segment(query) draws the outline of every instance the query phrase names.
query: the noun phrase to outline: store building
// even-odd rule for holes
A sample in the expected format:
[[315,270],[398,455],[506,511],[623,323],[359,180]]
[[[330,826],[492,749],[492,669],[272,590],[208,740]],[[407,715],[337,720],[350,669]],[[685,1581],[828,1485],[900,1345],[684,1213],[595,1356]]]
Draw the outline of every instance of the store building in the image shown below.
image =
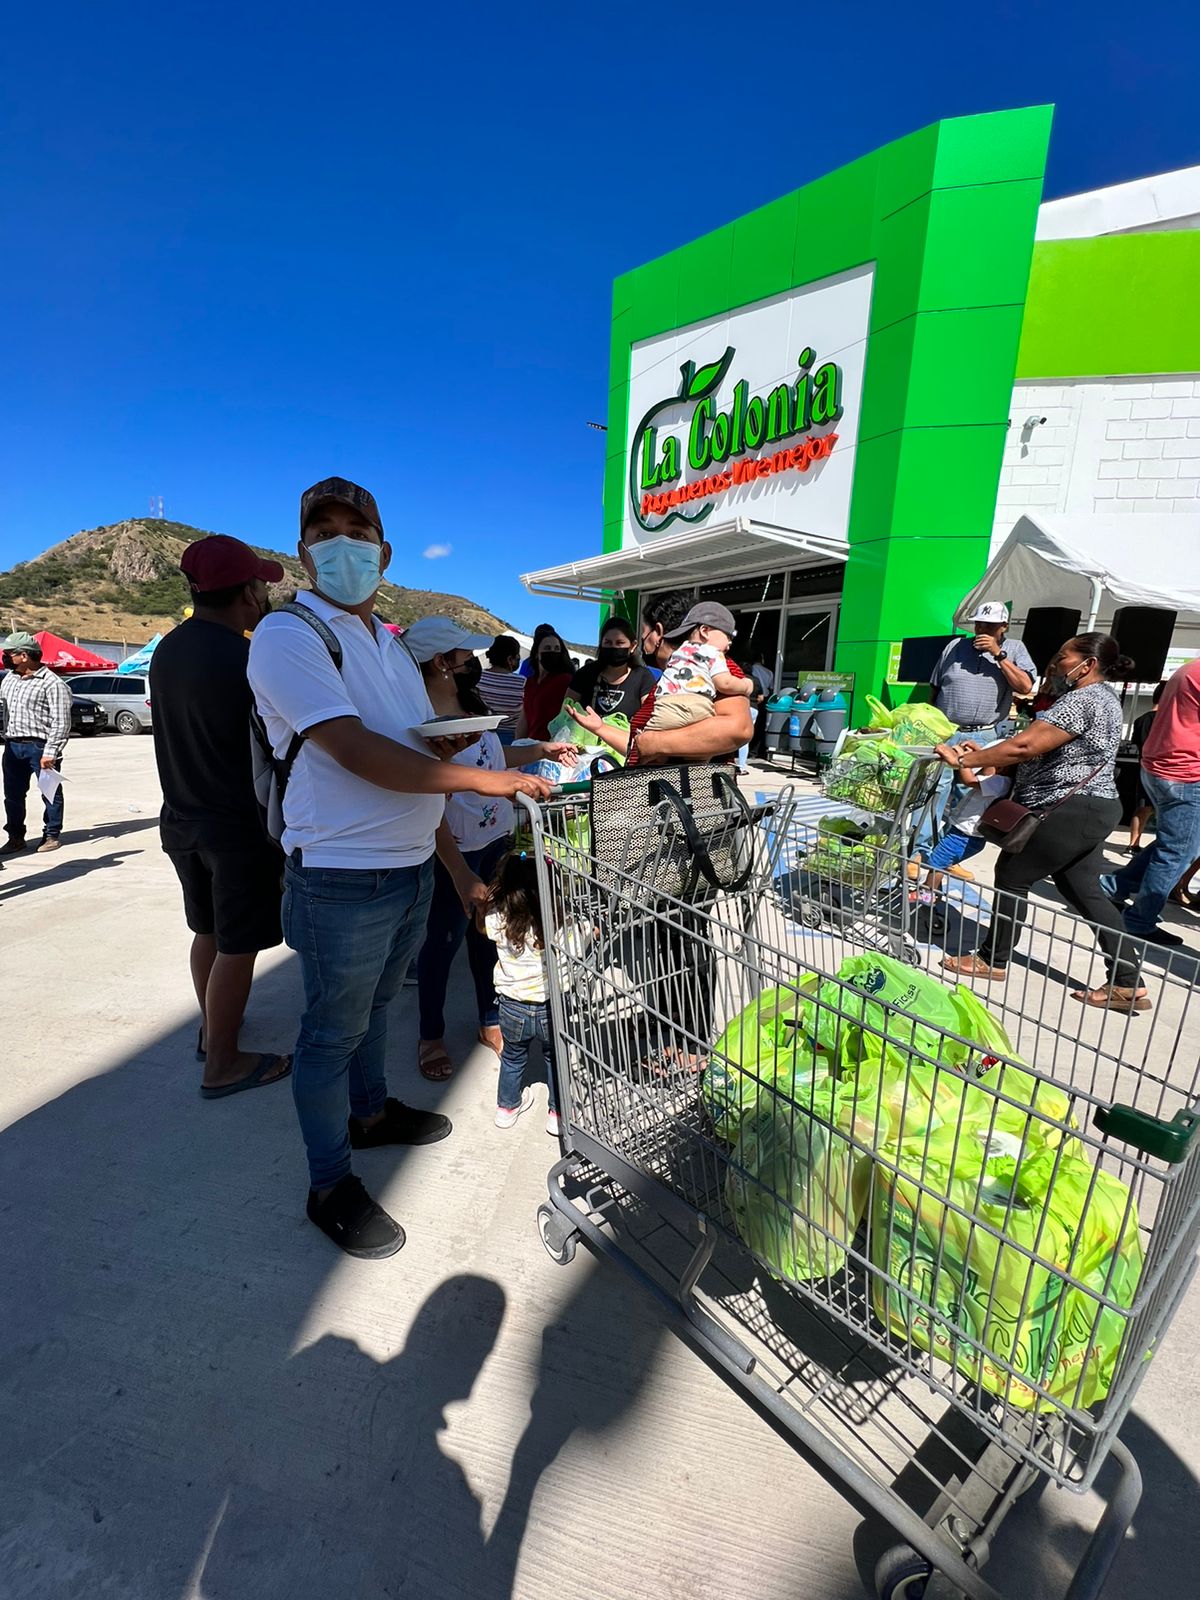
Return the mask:
[[[898,640],[944,634],[1011,534],[1078,551],[1089,535],[1111,578],[1114,519],[1126,519],[1129,585],[1156,596],[1194,591],[1200,626],[1200,441],[1200,168],[1043,205],[1041,195],[1052,108],[1040,107],[944,121],[893,143],[618,279],[614,286],[602,551],[525,576],[532,592],[628,606],[656,590],[691,586],[739,613],[743,645],[761,649],[789,685],[816,668],[855,672],[858,690],[904,700],[913,689],[897,680]],[[1054,604],[1054,561],[1041,562],[1049,577],[1030,594],[1004,593],[1019,620],[1029,604]],[[1085,589],[1101,608],[1123,602],[1121,575]],[[1173,586],[1157,581],[1174,561]]]

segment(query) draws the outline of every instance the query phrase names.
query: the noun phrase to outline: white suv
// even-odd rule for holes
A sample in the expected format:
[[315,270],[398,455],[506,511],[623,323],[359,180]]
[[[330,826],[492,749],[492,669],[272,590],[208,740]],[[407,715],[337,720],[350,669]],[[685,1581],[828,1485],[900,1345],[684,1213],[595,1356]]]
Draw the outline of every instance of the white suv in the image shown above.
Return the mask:
[[127,674],[89,673],[74,675],[68,679],[73,692],[94,700],[107,713],[109,726],[124,734],[133,734],[151,730],[152,724],[149,680],[145,674]]

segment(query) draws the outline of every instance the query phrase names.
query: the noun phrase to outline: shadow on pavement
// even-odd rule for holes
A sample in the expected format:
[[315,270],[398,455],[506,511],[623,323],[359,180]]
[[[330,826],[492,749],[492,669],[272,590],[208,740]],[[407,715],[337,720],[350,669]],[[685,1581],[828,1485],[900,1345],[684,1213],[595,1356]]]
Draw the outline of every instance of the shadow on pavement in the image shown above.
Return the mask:
[[0,905],[22,898],[40,888],[68,883],[97,871],[118,867],[127,858],[141,855],[142,851],[131,849],[110,852],[104,855],[74,860],[54,856],[55,865],[46,865],[18,875],[7,872],[0,876]]
[[[342,1259],[305,1219],[303,1155],[289,1089],[275,1086],[217,1103],[200,1100],[190,1020],[109,1071],[80,1083],[0,1132],[9,1226],[0,1279],[10,1311],[0,1326],[0,1430],[13,1473],[0,1540],[0,1590],[7,1600],[249,1600],[380,1600],[392,1596],[509,1600],[538,1481],[575,1430],[603,1430],[635,1401],[663,1327],[635,1307],[615,1276],[580,1268],[573,1299],[545,1330],[528,1426],[498,1450],[515,1450],[503,1505],[490,1538],[483,1535],[478,1497],[438,1438],[447,1405],[468,1400],[506,1314],[504,1289],[486,1275],[451,1275],[424,1300],[401,1351],[381,1363],[350,1339],[327,1334],[302,1348],[306,1323],[341,1274],[387,1275],[392,1296],[409,1251],[387,1264]],[[250,1045],[283,1044],[294,1037],[300,982],[291,957],[256,982],[245,1035]],[[406,1162],[431,1173],[455,1146],[365,1152],[359,1170],[377,1194]],[[398,1065],[416,1025],[401,1003],[392,1009],[392,1091],[435,1107],[440,1091]],[[529,1249],[538,1253],[535,1189],[528,1195]],[[386,1340],[386,1322],[373,1317],[371,1341]]]

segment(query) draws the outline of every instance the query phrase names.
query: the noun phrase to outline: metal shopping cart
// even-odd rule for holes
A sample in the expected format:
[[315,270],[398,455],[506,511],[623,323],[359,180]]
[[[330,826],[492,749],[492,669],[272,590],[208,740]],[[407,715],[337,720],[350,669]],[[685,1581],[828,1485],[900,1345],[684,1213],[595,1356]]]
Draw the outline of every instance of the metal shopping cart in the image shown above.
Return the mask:
[[[918,965],[919,959],[907,874],[914,838],[934,799],[943,767],[932,749],[923,747],[900,748],[855,734],[860,749],[871,750],[873,744],[899,752],[900,763],[861,773],[854,768],[854,758],[836,753],[824,781],[824,792],[836,805],[826,827],[812,827],[790,839],[789,886],[798,915],[809,927],[833,926],[858,943]],[[845,821],[847,832],[833,831]]]
[[[1001,1600],[983,1570],[1000,1525],[1024,1491],[1046,1482],[1083,1491],[1109,1458],[1118,1481],[1067,1591],[1067,1600],[1098,1596],[1141,1494],[1137,1465],[1117,1435],[1143,1374],[1191,1280],[1200,1224],[1196,1051],[1179,1047],[1193,1013],[1174,1011],[1174,1045],[1149,1060],[1128,1044],[1131,1020],[1100,1016],[1077,1023],[1071,1047],[1047,1000],[1025,1031],[1010,1029],[1007,1051],[977,1029],[934,1026],[907,1007],[872,1000],[872,979],[839,980],[840,932],[818,936],[798,915],[796,894],[779,892],[796,839],[790,795],[751,811],[713,790],[701,829],[688,831],[675,794],[651,794],[615,857],[601,857],[575,803],[529,808],[546,926],[564,1147],[538,1218],[543,1244],[558,1262],[570,1262],[580,1239],[630,1273],[773,1426],[888,1523],[899,1540],[881,1555],[874,1579],[881,1600],[955,1595]],[[688,869],[687,852],[696,843],[714,872]],[[1022,1019],[1017,995],[1006,996],[1008,1020]]]

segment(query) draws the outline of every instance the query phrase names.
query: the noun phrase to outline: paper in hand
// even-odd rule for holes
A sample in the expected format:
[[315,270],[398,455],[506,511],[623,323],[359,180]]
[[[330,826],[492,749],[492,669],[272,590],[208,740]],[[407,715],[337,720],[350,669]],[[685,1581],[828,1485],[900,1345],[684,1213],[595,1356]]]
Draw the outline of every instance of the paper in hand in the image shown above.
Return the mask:
[[52,768],[39,770],[38,779],[38,787],[47,804],[53,803],[59,791],[62,781],[61,773]]

